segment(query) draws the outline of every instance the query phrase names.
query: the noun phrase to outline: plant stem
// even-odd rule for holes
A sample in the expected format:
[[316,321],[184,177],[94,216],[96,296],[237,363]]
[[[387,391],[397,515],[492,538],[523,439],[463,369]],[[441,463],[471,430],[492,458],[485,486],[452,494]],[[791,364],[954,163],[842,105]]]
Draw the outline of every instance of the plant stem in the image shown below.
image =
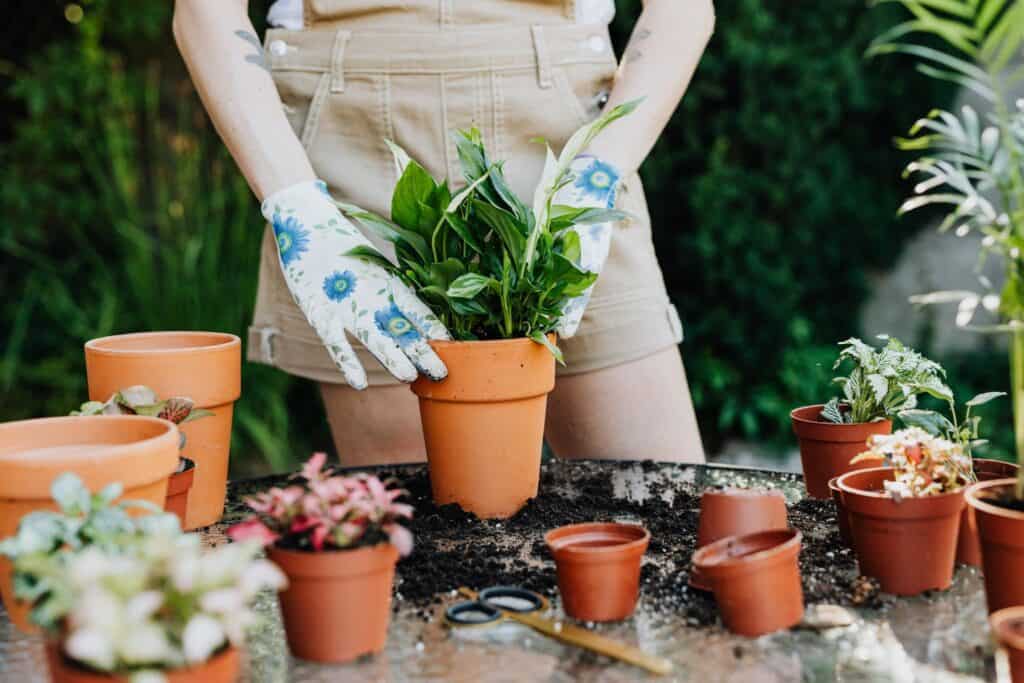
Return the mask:
[[[1014,418],[1014,431],[1016,451],[1018,464],[1024,464],[1024,331],[1016,330],[1012,333],[1010,354],[1011,372],[1011,389]],[[1018,475],[1016,487],[1016,495],[1018,499],[1024,498],[1024,476]]]

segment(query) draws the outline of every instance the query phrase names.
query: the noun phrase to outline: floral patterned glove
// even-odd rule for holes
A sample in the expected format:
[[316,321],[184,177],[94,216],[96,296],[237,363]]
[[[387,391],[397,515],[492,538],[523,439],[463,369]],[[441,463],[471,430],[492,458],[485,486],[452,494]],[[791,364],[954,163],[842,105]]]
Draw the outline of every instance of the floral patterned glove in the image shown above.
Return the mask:
[[[575,158],[570,166],[570,171],[576,179],[559,190],[553,203],[577,207],[613,208],[621,175],[615,166],[596,157],[584,154]],[[612,222],[577,225],[571,229],[579,235],[581,248],[580,267],[589,272],[599,273],[603,267],[609,252],[612,233]],[[593,288],[592,284],[584,293],[566,303],[556,332],[560,338],[570,338],[576,333]]]
[[396,378],[404,382],[415,381],[418,371],[435,380],[446,378],[447,369],[427,343],[427,339],[450,339],[447,330],[422,302],[396,277],[377,264],[346,254],[355,247],[372,245],[337,209],[322,180],[298,184],[277,192],[262,203],[262,213],[273,226],[281,267],[291,294],[349,384],[358,390],[367,387],[367,377],[346,336],[346,332],[357,338]]

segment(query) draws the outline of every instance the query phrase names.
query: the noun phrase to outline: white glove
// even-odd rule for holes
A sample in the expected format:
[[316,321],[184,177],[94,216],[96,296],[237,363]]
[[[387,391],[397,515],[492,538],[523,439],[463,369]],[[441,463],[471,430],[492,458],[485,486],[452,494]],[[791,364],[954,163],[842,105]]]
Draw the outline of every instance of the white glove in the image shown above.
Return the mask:
[[[583,154],[575,158],[569,167],[574,179],[556,193],[553,204],[577,207],[613,208],[621,175],[615,166],[590,155]],[[613,231],[611,222],[578,225],[570,229],[579,234],[581,250],[579,267],[589,272],[600,273],[608,256]],[[556,331],[559,337],[565,339],[572,337],[577,331],[594,285],[577,297],[566,302]]]
[[362,342],[390,373],[403,382],[414,381],[420,372],[434,380],[446,378],[448,369],[427,343],[427,339],[450,339],[446,328],[400,279],[372,260],[346,255],[354,247],[372,244],[339,212],[322,181],[311,181],[298,184],[275,193],[262,203],[262,213],[272,225],[283,273],[293,298],[319,337],[348,384],[358,390],[367,387],[367,377],[346,336],[347,332]]

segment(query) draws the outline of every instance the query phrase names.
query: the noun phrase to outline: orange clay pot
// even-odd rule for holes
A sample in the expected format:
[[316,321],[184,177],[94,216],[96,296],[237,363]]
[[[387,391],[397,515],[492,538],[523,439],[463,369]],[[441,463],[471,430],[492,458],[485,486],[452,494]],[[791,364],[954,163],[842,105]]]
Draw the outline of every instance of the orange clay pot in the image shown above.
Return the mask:
[[1015,478],[977,482],[966,489],[965,497],[974,514],[980,545],[987,603],[990,613],[1006,608],[1024,605],[1024,512],[996,505],[992,498],[1007,496],[1013,497]]
[[[962,513],[956,553],[956,563],[980,567],[982,563],[981,556],[981,549],[977,533],[976,520],[971,505],[966,505]],[[985,459],[973,459],[973,466],[978,481],[989,481],[1017,476],[1018,467],[1016,464],[1004,461]]]
[[165,511],[175,514],[184,529],[186,522],[186,516],[189,494],[194,479],[196,467],[194,462],[186,458],[182,458],[187,465],[184,470],[172,474],[169,480],[166,501],[164,507]]
[[1011,679],[1012,683],[1024,683],[1024,605],[1002,609],[989,616],[990,627],[995,638],[1000,645],[1005,648],[1008,656]]
[[650,533],[642,527],[636,525],[613,523],[585,523],[564,526],[546,533],[544,539],[556,563],[558,585],[564,609],[569,616],[582,621],[606,622],[625,619],[633,613],[639,594],[640,563],[650,541]]
[[[701,500],[701,509],[698,530],[697,549],[728,536],[738,536],[767,530],[788,528],[787,510],[784,497],[781,492],[772,490],[750,490],[734,488],[728,488],[721,490],[710,490],[703,493]],[[690,586],[700,590],[711,591],[710,583],[694,565],[689,582]]]
[[875,463],[868,461],[851,465],[850,460],[866,450],[866,442],[871,435],[892,433],[892,420],[855,424],[836,424],[820,420],[820,415],[823,405],[812,405],[795,409],[790,413],[794,432],[798,438],[805,484],[809,497],[825,500],[831,496],[828,483],[832,478],[854,470],[877,466],[881,461]]
[[241,392],[241,343],[236,335],[213,332],[146,332],[93,339],[84,345],[90,400],[105,401],[120,390],[135,385],[149,386],[160,399],[181,396],[192,398],[196,407],[212,411],[214,415],[191,421],[181,427],[187,441],[181,454],[197,463],[186,519],[185,529],[192,529],[209,525],[219,520],[223,511],[226,488],[233,407]]
[[[229,647],[202,664],[187,668],[163,671],[167,683],[232,683],[237,679],[240,667],[239,653],[234,647]],[[56,641],[49,641],[45,648],[47,661],[52,683],[130,683],[130,676],[107,674],[89,671],[77,665],[62,654]]]
[[448,369],[448,378],[437,383],[422,377],[412,383],[412,391],[418,395],[434,501],[439,505],[454,503],[482,518],[502,518],[512,516],[530,499],[537,495],[547,400],[547,395],[554,387],[555,359],[545,347],[528,339],[430,343]]
[[802,535],[794,529],[764,531],[741,536],[730,536],[702,548],[695,553],[694,562],[711,582],[723,622],[730,631],[744,636],[753,637],[794,626],[802,620],[804,609],[803,596],[798,561]]
[[279,596],[287,640],[292,653],[299,658],[321,662],[347,662],[362,655],[381,651],[385,645],[391,608],[392,588],[398,553],[395,547],[387,543],[369,547],[346,550],[314,552],[295,551],[274,547],[268,548],[268,558],[280,567],[288,577],[289,585]]
[[[168,421],[143,416],[89,416],[85,417],[57,417],[11,422],[0,424],[0,526],[0,539],[15,534],[21,517],[33,511],[58,509],[50,494],[51,483],[60,474],[69,471],[79,476],[90,491],[95,492],[114,481],[124,484],[124,498],[145,500],[162,507],[165,500],[169,475],[177,468],[179,434],[177,428]],[[11,582],[11,567],[8,560],[0,557],[0,595],[13,622],[24,630],[29,630],[28,607],[14,599]]]
[[840,539],[843,544],[852,548],[852,535],[850,530],[848,513],[842,499],[842,493],[837,484],[839,477],[837,476],[829,480],[828,485],[836,511],[836,516]]
[[850,527],[861,574],[877,578],[883,591],[899,595],[915,595],[931,589],[947,589],[952,582],[960,516],[964,506],[964,490],[921,497],[905,497],[898,501],[884,492],[884,482],[893,479],[894,470],[883,467],[851,472],[840,477],[837,483],[848,512]]

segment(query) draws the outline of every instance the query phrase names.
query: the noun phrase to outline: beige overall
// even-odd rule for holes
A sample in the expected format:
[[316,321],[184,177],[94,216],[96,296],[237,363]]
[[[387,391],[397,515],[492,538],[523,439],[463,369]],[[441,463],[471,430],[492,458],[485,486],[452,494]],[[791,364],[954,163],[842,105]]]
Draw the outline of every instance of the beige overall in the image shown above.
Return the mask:
[[[556,152],[579,126],[596,116],[612,84],[617,66],[605,26],[575,24],[574,0],[305,0],[305,30],[270,29],[266,35],[265,52],[291,124],[308,152],[314,169],[334,196],[386,216],[397,176],[385,139],[394,140],[438,179],[447,176],[455,187],[464,185],[449,131],[476,126],[481,130],[491,159],[506,161],[505,171],[515,191],[529,203],[543,164],[544,148],[532,139],[544,137]],[[676,310],[669,301],[653,247],[648,214],[639,176],[625,177],[617,203],[635,219],[616,226],[608,259],[575,337],[560,342],[566,361],[563,373],[585,372],[639,359],[679,343],[683,336]],[[267,229],[263,240],[256,309],[249,335],[248,359],[276,366],[292,374],[332,384],[344,381],[291,297],[281,274],[272,233]],[[358,348],[372,386],[397,383],[369,353]]]

